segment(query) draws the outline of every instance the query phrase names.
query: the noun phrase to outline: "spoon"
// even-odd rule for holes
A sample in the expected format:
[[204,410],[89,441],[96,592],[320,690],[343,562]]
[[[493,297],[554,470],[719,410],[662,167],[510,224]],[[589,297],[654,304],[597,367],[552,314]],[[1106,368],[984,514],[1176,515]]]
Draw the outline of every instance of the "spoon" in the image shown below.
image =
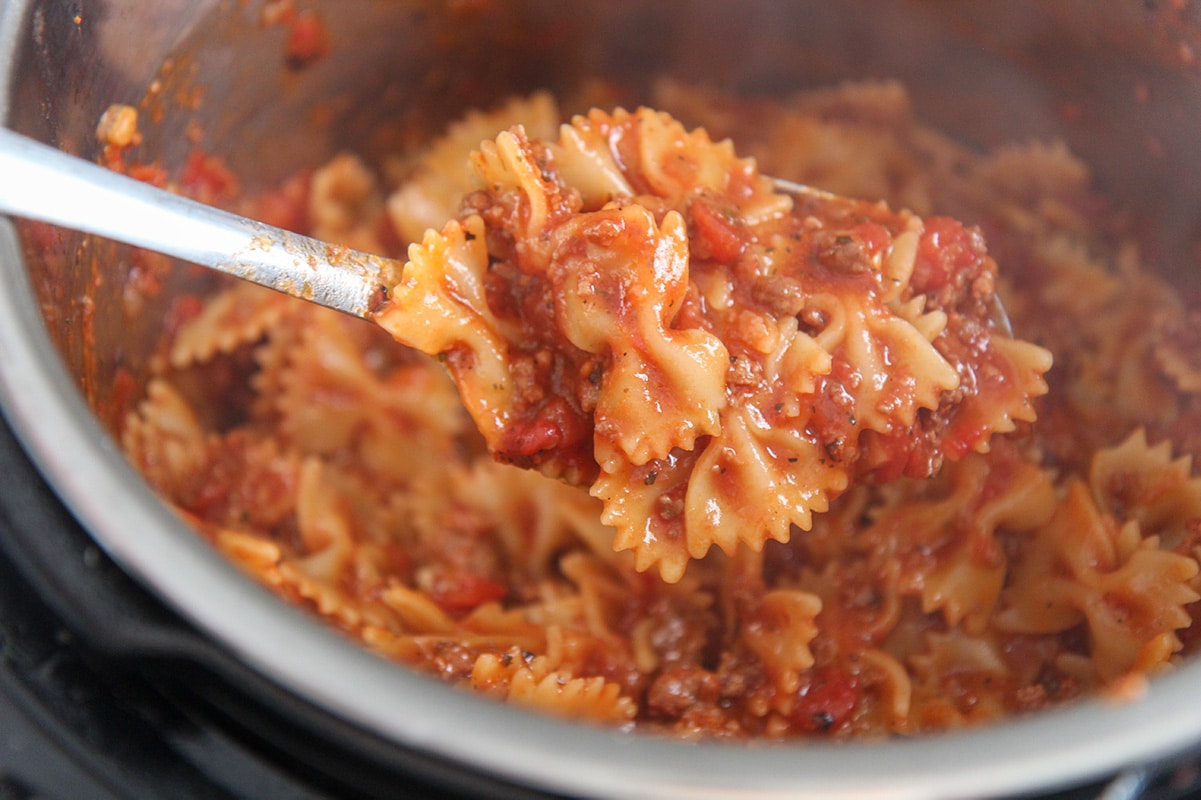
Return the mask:
[[[320,241],[214,208],[112,171],[0,127],[0,213],[45,222],[129,244],[217,270],[366,320],[386,298],[381,279],[385,269],[399,273],[400,265],[393,260]],[[836,201],[837,195],[799,183],[772,178],[778,192]],[[991,317],[999,330],[1012,337],[1012,330],[1000,301],[995,299]]]
[[365,319],[369,317],[373,306],[384,299],[380,273],[395,261],[333,245],[242,217],[189,199],[120,174],[5,129],[0,129],[0,213],[41,221],[122,242],[210,268]]

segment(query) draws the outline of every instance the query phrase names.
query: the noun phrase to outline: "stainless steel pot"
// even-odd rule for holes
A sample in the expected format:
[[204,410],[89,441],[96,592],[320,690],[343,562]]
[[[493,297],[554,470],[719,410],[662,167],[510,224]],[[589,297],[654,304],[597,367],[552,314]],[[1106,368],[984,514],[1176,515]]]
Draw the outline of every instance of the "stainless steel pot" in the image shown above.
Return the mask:
[[[367,151],[397,144],[374,135],[389,118],[434,131],[463,108],[540,86],[563,90],[596,75],[639,87],[663,72],[744,92],[785,92],[851,77],[896,76],[910,85],[920,115],[972,145],[1050,136],[1064,138],[1094,166],[1099,187],[1148,220],[1145,242],[1185,291],[1197,292],[1201,228],[1201,32],[1191,4],[1162,2],[1017,1],[959,4],[937,2],[615,2],[361,0],[317,3],[339,45],[316,65],[297,71],[283,64],[282,30],[260,25],[259,4],[217,0],[9,0],[0,7],[0,117],[8,126],[84,156],[95,156],[94,126],[105,106],[150,97],[145,154],[176,170],[186,156],[188,123],[200,123],[206,148],[223,154],[251,189],[321,160],[343,144]],[[890,798],[986,796],[1057,788],[1169,757],[1201,743],[1201,663],[1155,681],[1144,699],[1119,706],[1100,700],[978,731],[889,743],[742,747],[653,740],[575,726],[496,706],[417,677],[352,646],[267,593],[221,560],[160,504],[122,457],[109,432],[119,400],[115,371],[142,372],[169,296],[203,278],[183,267],[171,273],[163,293],[139,305],[122,291],[130,269],[129,251],[45,227],[2,221],[0,228],[0,398],[5,414],[48,479],[101,546],[139,581],[247,665],[288,691],[403,748],[441,756],[530,786],[582,796]]]

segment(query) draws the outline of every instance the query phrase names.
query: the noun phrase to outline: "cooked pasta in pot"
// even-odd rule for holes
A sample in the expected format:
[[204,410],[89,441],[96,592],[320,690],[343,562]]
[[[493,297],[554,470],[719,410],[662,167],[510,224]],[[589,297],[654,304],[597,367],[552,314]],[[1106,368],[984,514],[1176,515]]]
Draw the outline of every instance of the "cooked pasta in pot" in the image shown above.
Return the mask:
[[[944,214],[979,224],[998,265],[1001,293],[1022,343],[1028,396],[1053,353],[1047,394],[1007,415],[1011,432],[962,448],[932,476],[867,481],[858,473],[810,515],[770,535],[740,522],[727,534],[750,544],[648,556],[601,522],[613,518],[614,490],[587,491],[494,461],[441,365],[398,345],[381,329],[248,285],[235,285],[201,303],[181,302],[162,364],[124,430],[126,452],[158,490],[222,552],[272,588],[386,657],[495,699],[577,719],[688,738],[874,737],[942,730],[1046,708],[1090,693],[1125,691],[1189,654],[1197,604],[1201,490],[1190,460],[1201,448],[1201,375],[1190,312],[1176,293],[1142,267],[1136,246],[1119,234],[1089,186],[1087,169],[1057,144],[1012,145],[987,154],[971,153],[914,120],[903,88],[890,82],[849,85],[777,101],[747,101],[665,81],[653,102],[716,142],[729,137],[767,173],[857,197],[880,198],[926,222]],[[469,154],[518,124],[531,139],[555,140],[561,116],[552,97],[540,94],[466,117],[420,155],[379,174],[349,154],[255,202],[260,210],[300,219],[309,234],[381,253],[453,218],[475,185]],[[633,435],[617,469],[629,471],[720,433],[716,425],[655,443],[654,421]],[[723,283],[699,269],[680,290],[720,307]],[[708,247],[728,241],[715,221]],[[792,314],[792,334],[813,323]]]
[[603,503],[602,521],[616,528],[615,546],[633,551],[638,570],[654,567],[671,583],[715,544],[730,556],[741,543],[759,551],[767,540],[787,542],[793,526],[805,530],[849,484],[936,475],[945,459],[988,450],[992,436],[1034,419],[1030,398],[1044,392],[1050,353],[1009,336],[994,318],[996,269],[978,233],[946,217],[922,218],[883,205],[804,189],[784,192],[732,148],[645,106],[635,112],[593,110],[563,126],[557,141],[531,140],[520,125],[502,132],[471,155],[480,190],[465,194],[459,218],[412,246],[401,277],[390,280],[387,302],[372,317],[400,341],[444,359],[467,409],[495,458],[588,486]]

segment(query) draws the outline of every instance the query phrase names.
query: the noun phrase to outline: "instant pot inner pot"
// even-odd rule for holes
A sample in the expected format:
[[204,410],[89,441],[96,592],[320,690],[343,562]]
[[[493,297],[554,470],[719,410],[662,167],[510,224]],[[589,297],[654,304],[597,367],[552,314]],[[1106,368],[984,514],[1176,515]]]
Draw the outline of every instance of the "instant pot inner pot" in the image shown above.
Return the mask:
[[[1201,52],[1196,20],[1183,3],[1007,2],[963,4],[931,2],[617,2],[599,3],[379,0],[297,3],[319,11],[333,39],[329,53],[302,68],[287,63],[284,28],[263,23],[262,3],[174,0],[148,5],[134,0],[65,2],[9,2],[0,12],[9,53],[7,123],[12,128],[86,157],[96,157],[95,125],[110,103],[129,103],[141,107],[142,159],[177,175],[194,147],[222,156],[249,193],[272,185],[296,170],[317,165],[343,146],[376,157],[438,131],[461,111],[539,88],[565,91],[594,79],[612,81],[636,100],[661,75],[749,95],[778,95],[855,78],[896,78],[906,83],[920,117],[973,146],[991,146],[1009,140],[1060,138],[1092,165],[1097,187],[1142,219],[1147,256],[1196,299],[1201,171],[1201,92],[1193,54]],[[38,225],[18,222],[24,264],[51,339],[97,417],[110,431],[137,392],[173,296],[210,279],[195,269],[171,269],[153,291],[130,291],[143,267],[128,249]],[[1101,767],[1038,763],[1029,774],[1087,778]],[[878,769],[906,771],[908,755],[873,752]],[[618,747],[604,733],[587,743],[582,733],[565,765],[591,747]]]

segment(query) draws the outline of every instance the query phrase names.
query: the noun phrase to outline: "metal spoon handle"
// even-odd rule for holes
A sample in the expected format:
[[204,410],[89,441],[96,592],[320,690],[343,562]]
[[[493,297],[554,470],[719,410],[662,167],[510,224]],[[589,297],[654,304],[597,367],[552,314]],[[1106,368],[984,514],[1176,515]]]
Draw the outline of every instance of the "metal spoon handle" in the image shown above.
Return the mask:
[[7,130],[0,129],[0,213],[41,221],[137,246],[218,270],[288,294],[364,318],[380,291],[379,276],[386,259],[342,248],[276,228],[187,199],[109,170]]

